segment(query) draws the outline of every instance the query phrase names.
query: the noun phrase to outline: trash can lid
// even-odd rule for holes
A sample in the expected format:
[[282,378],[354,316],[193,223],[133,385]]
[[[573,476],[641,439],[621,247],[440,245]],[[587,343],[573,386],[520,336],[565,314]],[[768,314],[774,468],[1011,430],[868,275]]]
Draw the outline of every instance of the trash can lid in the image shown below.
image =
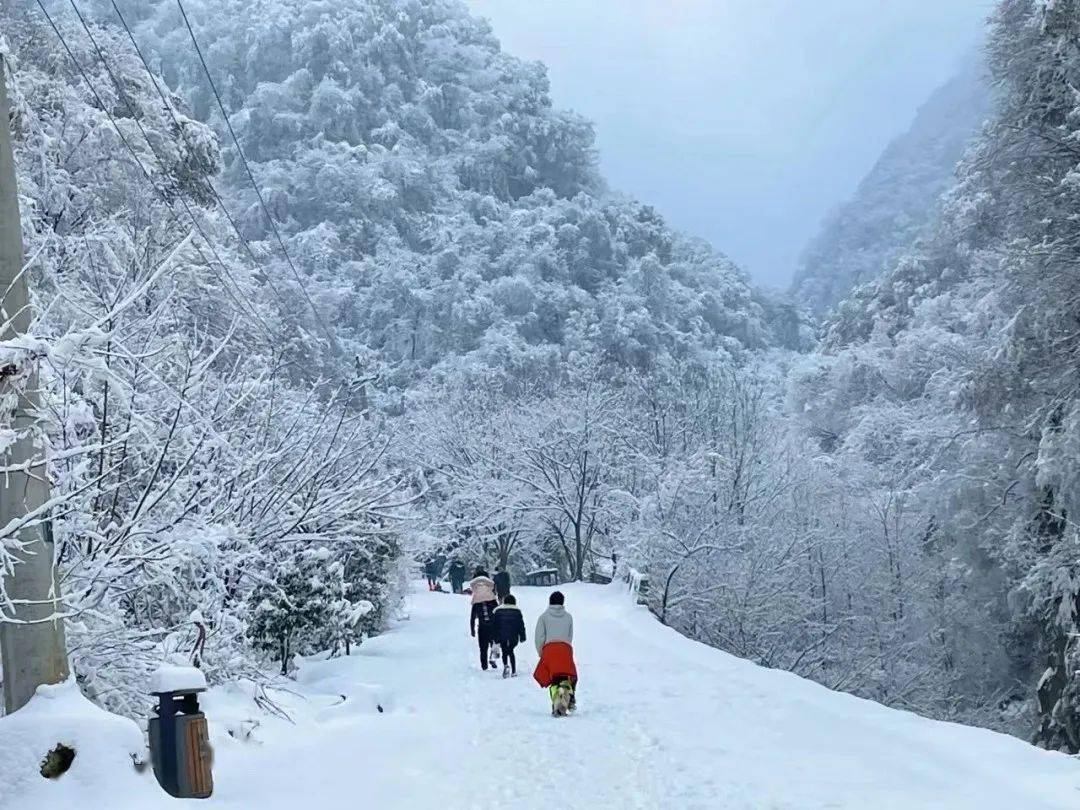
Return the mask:
[[155,695],[170,694],[187,694],[207,690],[207,683],[204,672],[194,667],[170,665],[162,665],[154,673],[151,679],[150,692]]

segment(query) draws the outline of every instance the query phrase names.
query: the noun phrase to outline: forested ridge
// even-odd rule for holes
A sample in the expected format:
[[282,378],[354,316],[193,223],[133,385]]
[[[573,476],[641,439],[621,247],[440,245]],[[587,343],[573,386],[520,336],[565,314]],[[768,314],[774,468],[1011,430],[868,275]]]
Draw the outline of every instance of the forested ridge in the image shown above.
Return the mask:
[[[451,0],[184,2],[120,0],[84,0],[85,28],[68,3],[29,4],[3,14],[27,260],[38,312],[33,342],[3,349],[41,356],[45,436],[52,459],[56,538],[74,668],[87,695],[118,711],[137,714],[148,671],[167,655],[195,659],[213,681],[265,676],[269,659],[287,675],[293,655],[359,644],[393,615],[416,557],[440,551],[521,571],[553,564],[569,579],[606,571],[612,557],[648,577],[650,609],[677,630],[740,656],[898,707],[1011,731],[1053,747],[1080,751],[1076,677],[1077,537],[1071,518],[1077,471],[1075,220],[1079,3],[1005,0],[994,10],[985,57],[997,101],[928,219],[856,243],[884,270],[816,325],[798,304],[754,288],[740,268],[705,243],[673,231],[650,206],[608,190],[597,169],[591,124],[552,103],[543,66],[503,54],[488,25]],[[938,161],[873,180],[885,200],[891,183],[921,200],[941,184]],[[836,239],[813,273],[846,291],[863,259]]]
[[819,317],[824,316],[860,285],[870,283],[887,270],[940,216],[939,197],[954,182],[956,165],[970,142],[978,133],[992,105],[990,82],[981,50],[968,55],[957,74],[933,93],[918,111],[909,129],[890,143],[852,196],[830,213],[819,232],[804,249],[792,287],[792,295]]

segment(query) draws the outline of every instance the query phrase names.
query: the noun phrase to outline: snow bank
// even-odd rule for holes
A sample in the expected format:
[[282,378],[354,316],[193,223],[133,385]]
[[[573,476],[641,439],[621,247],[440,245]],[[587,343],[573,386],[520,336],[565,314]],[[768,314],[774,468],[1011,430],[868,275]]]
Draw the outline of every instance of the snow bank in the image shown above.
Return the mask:
[[[382,684],[369,682],[357,670],[356,664],[347,658],[321,659],[311,657],[298,660],[297,682],[310,702],[314,718],[321,722],[346,718],[358,715],[383,713],[394,706],[392,691]],[[330,702],[319,701],[319,697],[330,698]]]
[[[140,774],[135,763],[145,763],[147,755],[141,731],[134,722],[102,710],[82,696],[72,678],[63,684],[39,687],[36,695],[25,707],[0,719],[0,810],[32,810],[39,807],[54,810],[111,808],[145,808],[170,805],[173,801],[160,790],[147,763]],[[40,772],[42,761],[60,743],[74,750],[75,756],[68,771],[54,779],[45,779]]]

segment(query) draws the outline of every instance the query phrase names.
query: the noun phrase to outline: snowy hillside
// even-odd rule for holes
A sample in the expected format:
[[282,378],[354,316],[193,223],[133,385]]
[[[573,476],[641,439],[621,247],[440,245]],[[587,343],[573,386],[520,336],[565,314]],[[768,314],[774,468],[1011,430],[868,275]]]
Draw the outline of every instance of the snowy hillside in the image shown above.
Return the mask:
[[818,235],[806,246],[792,289],[798,299],[819,315],[833,308],[857,286],[877,278],[931,223],[937,210],[937,198],[951,185],[958,160],[990,110],[990,89],[981,60],[972,57],[964,70],[933,93],[918,112],[908,131],[892,141],[850,199],[836,209],[827,219]]
[[[227,808],[352,808],[363,795],[363,806],[385,808],[443,807],[584,808],[905,808],[1065,810],[1080,805],[1080,764],[1064,755],[1040,751],[1006,735],[922,718],[828,690],[784,672],[763,669],[684,638],[659,624],[644,608],[633,606],[620,585],[564,587],[577,624],[581,709],[572,719],[551,719],[544,693],[528,677],[536,658],[530,644],[519,649],[523,673],[511,681],[478,669],[467,629],[467,603],[463,597],[414,591],[410,618],[351,657],[303,664],[297,695],[279,694],[296,725],[258,711],[239,689],[217,688],[205,702],[216,750],[216,793],[205,806]],[[0,796],[2,810],[60,810],[103,807],[146,810],[176,805],[163,797],[155,803],[150,773],[136,775],[127,761],[114,761],[110,780],[86,773],[78,757],[72,771],[54,783],[33,779]],[[530,631],[548,591],[522,588],[518,591]],[[0,722],[0,752],[13,742],[4,735],[17,715]]]
[[[210,74],[229,78],[222,92],[241,142],[319,311],[328,315],[347,355],[375,353],[389,387],[409,389],[430,368],[466,355],[471,363],[535,373],[561,355],[586,348],[628,365],[647,367],[659,354],[714,350],[726,353],[773,342],[768,318],[743,272],[713,248],[673,232],[648,204],[609,195],[598,171],[592,123],[555,105],[543,65],[526,63],[502,51],[487,22],[472,16],[459,0],[342,0],[297,4],[270,0],[219,2],[192,1],[189,17],[209,59]],[[184,92],[197,119],[219,124],[219,111],[173,2],[132,3],[127,18],[145,48],[159,59],[165,81]],[[221,126],[224,183],[248,239],[272,239],[228,136]],[[111,1],[89,3],[105,26],[115,26],[118,19]]]

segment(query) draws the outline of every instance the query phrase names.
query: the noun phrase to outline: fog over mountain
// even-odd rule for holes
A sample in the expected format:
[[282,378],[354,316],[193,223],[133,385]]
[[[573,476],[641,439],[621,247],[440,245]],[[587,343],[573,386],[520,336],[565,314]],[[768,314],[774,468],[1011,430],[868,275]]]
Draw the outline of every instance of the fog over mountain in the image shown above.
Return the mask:
[[974,53],[963,71],[934,92],[920,108],[909,130],[892,141],[851,198],[830,213],[822,228],[804,250],[792,289],[795,299],[820,316],[838,303],[855,287],[878,277],[940,213],[938,197],[953,181],[956,164],[991,110],[991,92],[986,68],[979,55]]
[[916,111],[935,89],[955,75],[980,38],[992,5],[986,0],[909,1],[881,0],[741,0],[733,3],[704,0],[469,0],[470,8],[489,18],[505,48],[521,58],[542,60],[548,67],[556,100],[595,121],[601,168],[613,187],[647,200],[677,228],[708,240],[742,266],[755,281],[787,289],[792,281],[801,251],[833,208],[850,197],[890,141],[909,128]]

